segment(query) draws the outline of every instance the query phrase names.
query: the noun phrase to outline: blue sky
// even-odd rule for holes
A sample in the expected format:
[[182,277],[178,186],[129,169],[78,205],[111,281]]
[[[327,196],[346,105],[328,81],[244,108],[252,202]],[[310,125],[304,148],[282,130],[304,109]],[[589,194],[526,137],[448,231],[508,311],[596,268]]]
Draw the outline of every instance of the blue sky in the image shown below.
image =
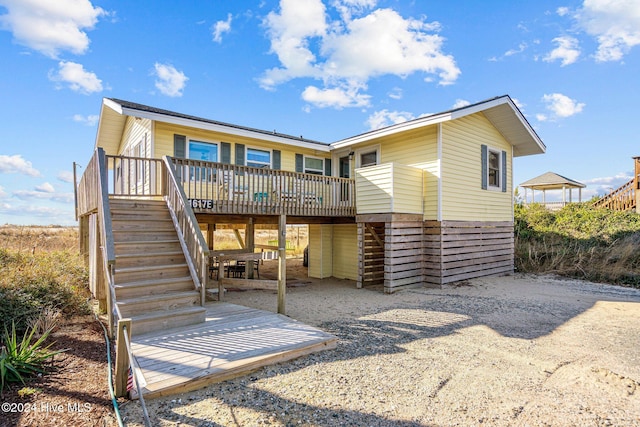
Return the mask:
[[518,184],[550,170],[588,185],[582,197],[605,193],[631,179],[634,156],[640,155],[638,101],[640,85],[640,0],[530,1],[459,1],[335,0],[177,1],[0,0],[0,224],[74,225],[72,163],[86,166],[94,147],[97,117],[103,97],[112,97],[241,125],[296,135],[329,143],[386,125],[505,94],[513,98],[547,146],[547,154],[515,159],[514,183]]

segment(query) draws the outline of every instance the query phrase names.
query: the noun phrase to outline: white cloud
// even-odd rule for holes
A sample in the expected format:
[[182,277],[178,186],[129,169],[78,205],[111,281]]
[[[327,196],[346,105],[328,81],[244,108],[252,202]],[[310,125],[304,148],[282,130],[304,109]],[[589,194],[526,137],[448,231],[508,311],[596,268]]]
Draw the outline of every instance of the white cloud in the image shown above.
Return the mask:
[[1,185],[0,187],[0,198],[2,198],[6,196],[7,196],[7,194],[3,187]]
[[359,93],[359,87],[354,85],[343,88],[334,88],[320,89],[314,86],[310,86],[306,87],[301,96],[306,101],[320,108],[332,107],[339,109],[347,107],[365,107],[369,106],[371,96]]
[[72,203],[74,200],[74,193],[60,193],[45,191],[36,188],[35,190],[17,190],[12,193],[13,196],[19,199],[24,200],[31,200],[35,199],[40,200],[47,200],[64,203]]
[[594,58],[599,62],[618,61],[633,47],[640,44],[640,2],[636,0],[585,0],[582,7],[577,11],[576,16],[579,26],[590,35],[597,39],[599,46]]
[[32,163],[24,159],[23,159],[21,155],[15,155],[11,156],[5,155],[0,155],[0,173],[17,173],[35,177],[41,176],[40,172],[34,168],[33,169]]
[[[375,7],[376,2],[367,0],[341,0],[332,2],[332,6],[338,9],[342,18],[331,22],[325,6],[321,0],[281,0],[279,13],[271,12],[264,21],[271,44],[271,52],[277,54],[280,66],[265,71],[259,80],[262,87],[271,90],[281,83],[297,78],[311,78],[323,81],[324,89],[315,88],[309,95],[348,93],[356,93],[366,86],[369,79],[383,75],[407,76],[417,72],[424,72],[427,83],[437,76],[441,85],[448,85],[455,82],[460,73],[453,57],[442,52],[444,38],[437,34],[441,24],[423,19],[404,18],[392,9],[377,9],[369,13],[369,9]],[[358,102],[350,102],[348,106],[362,106],[362,99]],[[345,107],[345,101],[334,105],[339,108]],[[325,97],[319,97],[322,105],[326,106]]]
[[461,99],[456,99],[456,100],[452,108],[455,109],[461,108],[467,106],[471,104],[469,101]]
[[55,188],[50,183],[46,182],[42,184],[35,187],[35,190],[40,192],[49,193],[53,193],[55,192]]
[[524,52],[527,48],[528,47],[527,43],[526,43],[523,42],[519,44],[517,49],[512,49],[505,52],[504,55],[505,57],[511,56]]
[[86,71],[81,63],[80,64],[68,61],[62,61],[58,63],[59,68],[56,73],[52,72],[49,73],[49,79],[52,81],[62,83],[66,83],[71,90],[87,95],[96,92],[100,92],[103,90],[102,81],[98,79],[95,73]]
[[60,171],[57,177],[57,179],[63,182],[68,183],[73,183],[73,173],[70,171],[65,171]]
[[551,116],[543,114],[539,114],[536,116],[539,121],[555,120],[557,119],[570,117],[581,112],[586,104],[577,102],[576,100],[572,99],[565,95],[558,93],[551,94],[545,94],[541,100],[546,104],[546,109],[551,112]]
[[29,225],[70,225],[75,224],[72,205],[70,209],[63,209],[52,207],[31,204],[21,205],[13,205],[5,203],[0,205],[0,213],[18,217],[19,221],[24,221],[24,217],[29,217],[31,222],[33,218],[43,219],[34,221]]
[[102,8],[93,6],[89,0],[2,0],[1,4],[7,9],[7,13],[0,16],[0,26],[4,29],[12,32],[15,42],[38,51],[52,58],[57,58],[60,51],[67,51],[77,54],[83,54],[87,51],[90,41],[85,30],[92,30],[100,17],[108,14]]
[[393,111],[389,111],[385,109],[384,110],[378,111],[370,115],[366,122],[370,130],[374,130],[382,128],[396,124],[405,122],[411,120],[415,118],[412,113],[407,112]]
[[99,115],[92,115],[84,116],[79,114],[75,114],[72,119],[76,122],[85,124],[85,125],[89,126],[93,126],[97,124],[99,119]]
[[182,71],[178,71],[173,65],[156,63],[154,66],[155,68],[155,74],[157,78],[155,84],[156,88],[159,89],[162,94],[172,97],[181,97],[188,78]]
[[403,95],[403,93],[402,89],[398,87],[394,87],[390,92],[388,96],[393,99],[400,100],[398,99],[402,99]]
[[217,21],[212,27],[213,42],[222,43],[222,35],[231,31],[232,14],[228,14],[227,21]]
[[561,65],[564,66],[574,63],[579,57],[581,52],[578,46],[579,44],[576,38],[569,36],[561,36],[553,39],[553,42],[557,44],[557,47],[547,54],[543,59],[545,62],[552,62],[556,60],[561,60]]
[[569,15],[570,10],[568,7],[558,7],[556,11],[556,13],[560,16],[566,16],[568,13]]

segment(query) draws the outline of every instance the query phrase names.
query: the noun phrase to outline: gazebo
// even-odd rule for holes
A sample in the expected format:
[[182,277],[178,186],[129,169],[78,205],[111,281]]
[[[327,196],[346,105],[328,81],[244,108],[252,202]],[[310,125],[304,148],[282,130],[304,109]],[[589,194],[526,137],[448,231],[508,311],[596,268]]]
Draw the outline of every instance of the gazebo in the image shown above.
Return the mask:
[[[567,204],[567,189],[569,197],[568,203],[572,203],[572,190],[578,188],[578,201],[581,202],[582,194],[581,190],[587,186],[577,181],[573,180],[552,172],[548,172],[538,176],[519,185],[525,189],[524,200],[526,205],[528,202],[528,189],[531,189],[531,203],[535,203],[535,190],[542,190],[542,204],[549,208],[561,208]],[[562,190],[562,202],[546,202],[546,190]]]

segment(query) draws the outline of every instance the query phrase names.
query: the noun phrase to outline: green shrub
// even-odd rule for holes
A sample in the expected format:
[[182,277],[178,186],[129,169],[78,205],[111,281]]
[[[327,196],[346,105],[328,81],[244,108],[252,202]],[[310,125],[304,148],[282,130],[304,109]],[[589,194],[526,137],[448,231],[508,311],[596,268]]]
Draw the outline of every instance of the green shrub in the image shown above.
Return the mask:
[[47,308],[59,311],[64,315],[85,314],[90,312],[87,300],[89,296],[88,289],[88,275],[79,255],[67,251],[53,252],[44,252],[34,255],[21,253],[0,248],[0,327],[7,329],[11,326],[9,322],[14,322],[16,330],[20,334],[27,330],[29,323]]
[[559,211],[551,212],[540,205],[516,206],[514,213],[515,229],[515,264],[519,271],[542,273],[553,273],[597,281],[640,287],[640,215],[630,212],[619,212],[594,208],[588,203],[577,203],[568,205]]
[[20,341],[18,337],[14,323],[10,334],[5,327],[3,339],[4,345],[0,351],[0,391],[4,389],[5,385],[10,382],[18,382],[25,383],[25,378],[38,373],[46,373],[46,366],[48,362],[53,356],[62,352],[64,350],[52,351],[49,348],[55,343],[44,344],[50,334],[51,329],[46,330],[41,336],[34,341],[36,327],[28,329]]

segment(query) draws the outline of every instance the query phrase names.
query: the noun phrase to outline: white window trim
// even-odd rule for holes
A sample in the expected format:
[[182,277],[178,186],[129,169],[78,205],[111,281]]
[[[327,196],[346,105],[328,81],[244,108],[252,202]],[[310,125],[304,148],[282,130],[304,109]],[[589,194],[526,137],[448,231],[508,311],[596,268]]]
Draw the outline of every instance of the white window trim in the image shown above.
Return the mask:
[[[199,139],[191,138],[187,138],[186,143],[185,152],[185,156],[187,160],[203,161],[199,159],[192,159],[190,156],[191,147],[191,143],[206,144],[212,145],[216,146],[216,158],[213,162],[219,162],[221,153],[220,154],[221,146],[219,141],[214,141]],[[189,177],[189,181],[193,181],[210,182],[216,178],[212,175],[203,176],[202,170],[199,174],[199,179],[196,179],[196,169],[190,166]],[[196,168],[199,170],[201,168]]]
[[268,169],[272,169],[273,161],[273,151],[272,149],[263,147],[245,146],[245,153],[244,166],[255,167],[257,166],[250,166],[248,165],[249,161],[248,157],[249,155],[249,150],[254,150],[266,152],[269,152],[269,164],[264,163],[266,164],[265,165]]
[[215,145],[217,148],[217,158],[213,162],[220,162],[220,152],[221,148],[220,141],[212,141],[200,139],[191,138],[187,138],[185,150],[185,155],[187,159],[192,160],[200,160],[198,159],[191,159],[190,154],[190,145],[192,142],[197,143]]
[[[319,172],[319,175],[324,175],[325,173],[325,159],[320,157],[314,156],[310,156],[304,155],[303,158],[303,172],[306,173],[314,173]],[[307,158],[320,160],[322,162],[322,166],[321,169],[311,169],[306,167],[306,160]],[[314,172],[307,172],[307,170],[310,170]]]
[[[376,151],[376,165],[380,165],[380,151],[381,147],[379,143],[378,145],[369,146],[361,148],[355,150],[355,159],[356,163],[355,167],[357,168],[364,167],[361,164],[361,155]],[[368,165],[371,166],[373,165]]]
[[[487,182],[487,191],[493,191],[502,192],[502,176],[503,178],[502,150],[500,149],[487,146],[487,163],[486,168],[487,174],[486,178]],[[497,186],[492,185],[489,178],[490,176],[490,164],[489,160],[491,152],[497,154],[498,160],[498,169],[497,180],[498,178]]]

